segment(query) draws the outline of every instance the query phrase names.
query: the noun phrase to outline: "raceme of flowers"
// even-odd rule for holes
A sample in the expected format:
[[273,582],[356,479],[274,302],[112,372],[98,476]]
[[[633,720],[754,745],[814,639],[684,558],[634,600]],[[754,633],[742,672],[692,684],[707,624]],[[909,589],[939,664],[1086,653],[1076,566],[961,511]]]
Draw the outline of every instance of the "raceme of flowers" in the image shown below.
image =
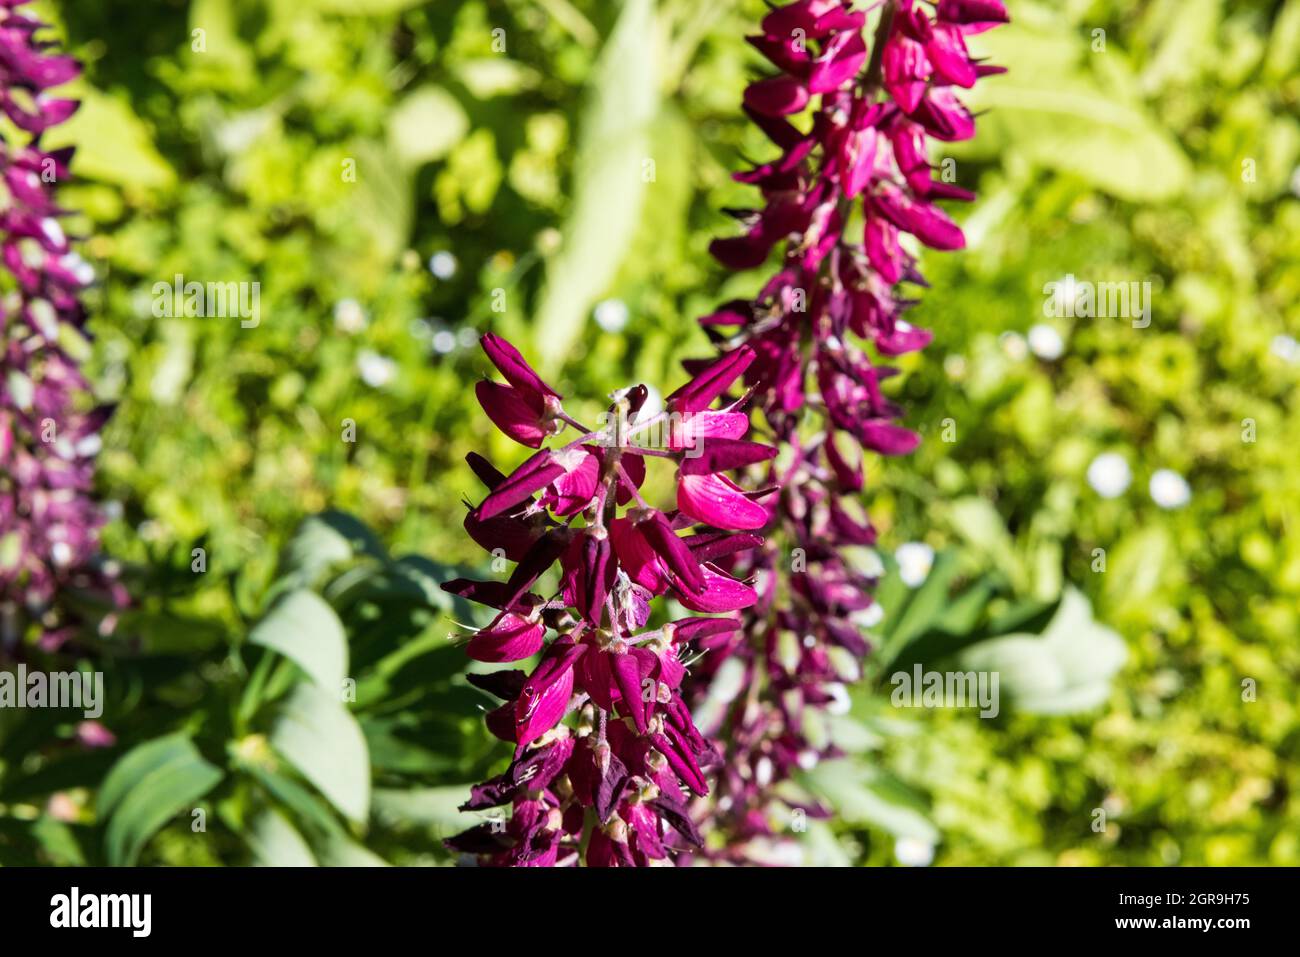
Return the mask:
[[[880,617],[870,595],[881,568],[872,551],[877,532],[853,502],[864,488],[863,449],[890,456],[909,453],[920,439],[897,422],[903,412],[881,389],[895,370],[872,362],[861,341],[886,358],[922,349],[932,336],[902,318],[911,305],[899,285],[925,285],[902,235],[937,250],[960,249],[965,237],[937,201],[973,199],[973,194],[935,175],[928,157],[930,143],[969,139],[976,127],[956,91],[1002,69],[973,60],[964,40],[1009,19],[999,0],[889,0],[879,5],[872,50],[862,38],[870,11],[839,0],[803,0],[770,10],[751,42],[778,70],[745,89],[744,110],[780,151],[778,157],[734,177],[762,190],[763,208],[740,213],[744,234],[712,242],[714,257],[733,270],[756,269],[780,249],[780,266],[754,299],[730,301],[700,321],[725,357],[747,349],[756,354],[745,375],[782,455],[765,480],[782,489],[766,547],[733,557],[728,569],[758,582],[759,599],[743,613],[744,627],[709,637],[692,686],[693,702],[712,716],[703,730],[727,742],[712,822],[731,834],[723,856],[747,859],[746,844],[772,840],[787,823],[771,815],[770,786],[836,752],[818,715],[847,706],[845,683],[855,680],[868,647],[860,631]],[[791,120],[807,112],[811,122]]]
[[[0,658],[17,643],[21,619],[38,622],[41,646],[52,651],[72,633],[50,606],[56,595],[68,590],[106,591],[111,605],[126,602],[121,587],[93,564],[103,515],[91,495],[100,430],[109,410],[89,407],[89,386],[66,347],[68,338],[84,337],[85,312],[79,298],[94,272],[74,251],[59,222],[65,211],[56,204],[55,185],[67,177],[72,148],[47,151],[40,146],[43,133],[70,118],[78,104],[49,92],[80,74],[79,63],[40,36],[47,25],[22,9],[27,0],[0,0],[0,108],[20,133],[21,142],[0,141],[0,253],[9,279],[0,289]],[[111,627],[112,617],[104,618],[101,630]]]
[[[700,842],[687,802],[708,792],[706,772],[717,763],[717,749],[698,730],[681,695],[689,644],[731,633],[741,624],[731,615],[757,599],[751,586],[726,574],[717,563],[763,543],[751,530],[768,525],[767,490],[745,491],[725,474],[772,458],[774,448],[744,439],[750,424],[738,401],[712,408],[755,358],[744,346],[709,364],[665,400],[663,412],[646,414],[649,391],[643,384],[619,391],[597,429],[585,427],[565,411],[560,397],[504,339],[487,333],[481,346],[506,381],[481,380],[476,389],[481,406],[500,431],[536,451],[506,476],[476,452],[467,461],[488,492],[466,517],[465,530],[483,548],[514,566],[506,580],[448,582],[445,590],[495,609],[495,618],[467,638],[469,657],[496,665],[541,656],[532,670],[510,669],[468,676],[471,682],[504,702],[486,717],[490,731],[516,748],[505,772],[475,787],[465,809],[488,813],[489,820],[447,841],[450,847],[492,866],[590,865],[635,866],[671,862],[673,852]],[[641,497],[648,467],[675,470],[676,507],[660,508]],[[652,606],[668,595],[695,615],[649,627]]]

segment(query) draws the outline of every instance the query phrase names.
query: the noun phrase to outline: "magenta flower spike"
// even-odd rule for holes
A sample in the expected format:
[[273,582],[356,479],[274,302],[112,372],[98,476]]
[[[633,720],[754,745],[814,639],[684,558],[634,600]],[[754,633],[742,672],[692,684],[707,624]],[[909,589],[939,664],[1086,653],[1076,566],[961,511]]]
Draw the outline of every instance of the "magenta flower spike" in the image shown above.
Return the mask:
[[[447,841],[449,847],[493,866],[640,866],[668,862],[699,838],[688,803],[709,792],[706,771],[717,763],[717,748],[699,732],[681,696],[688,645],[698,638],[717,640],[740,626],[735,617],[690,617],[650,627],[652,605],[669,595],[690,610],[713,615],[731,614],[758,599],[750,583],[729,575],[718,563],[763,543],[747,529],[768,523],[762,497],[744,491],[725,474],[770,459],[775,449],[743,439],[749,420],[734,406],[710,410],[756,358],[747,345],[712,363],[671,396],[664,413],[641,415],[648,392],[642,385],[617,392],[599,430],[586,429],[563,410],[562,397],[535,373],[513,345],[487,334],[482,347],[508,384],[489,383],[478,394],[485,411],[505,434],[537,450],[507,475],[473,452],[468,464],[489,491],[468,513],[465,529],[481,547],[516,564],[505,581],[452,580],[444,589],[496,610],[491,622],[468,636],[467,651],[478,662],[507,663],[538,657],[532,667],[469,675],[470,681],[503,702],[486,716],[489,730],[516,747],[505,772],[475,787],[464,809],[489,813],[488,821]],[[649,459],[676,468],[678,507],[664,510],[647,503],[641,494]],[[541,449],[542,442],[571,428],[579,434],[566,443]],[[519,423],[525,414],[540,430],[521,439]],[[556,585],[542,589],[543,575],[557,567]],[[517,417],[502,416],[504,391]]]
[[[939,202],[972,200],[973,194],[933,174],[928,144],[973,137],[974,121],[955,92],[1000,69],[973,60],[964,39],[1008,20],[999,0],[890,0],[861,7],[841,0],[803,0],[770,10],[750,42],[778,71],[747,88],[743,108],[779,151],[779,156],[734,177],[761,190],[764,206],[743,215],[743,234],[713,241],[711,252],[728,269],[753,269],[773,260],[773,275],[753,300],[731,300],[699,321],[721,352],[712,369],[744,349],[753,350],[744,377],[782,455],[760,478],[781,495],[755,502],[726,476],[683,469],[678,508],[690,516],[732,515],[732,527],[762,532],[768,543],[713,563],[728,581],[754,579],[754,598],[738,614],[743,627],[696,634],[704,654],[689,682],[688,699],[700,706],[718,701],[710,680],[728,659],[741,662],[745,693],[715,712],[703,731],[726,744],[712,806],[701,825],[722,834],[720,858],[744,862],[750,838],[777,838],[790,816],[778,812],[770,787],[836,752],[806,737],[807,715],[841,700],[869,648],[860,632],[872,614],[874,571],[848,560],[849,546],[874,545],[877,533],[853,501],[864,486],[863,450],[898,456],[914,450],[920,437],[897,422],[904,411],[884,395],[880,384],[895,371],[870,359],[868,346],[885,359],[924,348],[933,337],[902,318],[912,302],[900,292],[900,283],[923,284],[915,259],[900,239],[905,233],[932,250],[960,250],[965,238]],[[878,13],[871,50],[862,40],[871,12]],[[693,595],[681,603],[696,610],[708,604]]]
[[[11,291],[0,301],[0,630],[0,659],[13,652],[19,636],[14,621],[40,622],[39,647],[54,652],[74,634],[54,607],[55,598],[67,591],[98,592],[107,605],[125,606],[126,592],[96,562],[103,516],[93,497],[94,460],[109,409],[90,407],[90,387],[60,343],[60,328],[70,325],[84,335],[85,312],[79,295],[94,278],[92,268],[78,256],[59,222],[66,212],[56,203],[56,185],[68,178],[72,148],[49,151],[40,148],[41,134],[72,116],[78,102],[50,95],[52,90],[80,74],[80,64],[41,36],[47,25],[22,9],[26,0],[4,0],[0,5],[0,108],[16,128],[30,135],[0,142],[0,174],[6,199],[0,206],[0,258],[13,279]],[[110,614],[99,622],[101,634],[111,629],[115,618]]]

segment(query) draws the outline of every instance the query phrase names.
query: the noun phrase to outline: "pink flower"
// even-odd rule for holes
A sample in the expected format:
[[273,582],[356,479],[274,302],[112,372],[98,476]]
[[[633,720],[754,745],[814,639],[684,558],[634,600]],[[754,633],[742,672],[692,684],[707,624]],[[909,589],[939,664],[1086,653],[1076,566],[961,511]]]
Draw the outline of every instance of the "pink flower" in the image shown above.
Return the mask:
[[[712,243],[712,254],[728,269],[749,269],[774,259],[773,275],[753,300],[732,300],[699,321],[723,355],[714,366],[748,347],[745,379],[782,451],[779,465],[767,464],[759,481],[782,489],[779,497],[756,497],[726,474],[683,467],[678,487],[678,513],[733,529],[761,530],[771,544],[701,565],[705,583],[678,596],[683,606],[701,612],[738,612],[738,627],[699,634],[699,645],[709,651],[689,683],[696,697],[707,697],[709,679],[728,657],[741,661],[745,684],[763,690],[748,707],[728,711],[721,725],[704,729],[728,744],[718,783],[722,797],[710,823],[729,837],[721,856],[744,859],[743,841],[768,831],[766,779],[779,783],[805,761],[834,752],[802,736],[804,710],[825,707],[840,677],[828,652],[837,646],[861,658],[869,649],[855,618],[872,605],[873,578],[844,561],[844,547],[873,544],[877,534],[854,500],[864,486],[862,450],[897,456],[913,451],[920,438],[898,422],[904,410],[885,396],[880,384],[895,372],[877,361],[920,349],[933,337],[902,318],[912,302],[899,286],[924,282],[901,236],[908,234],[934,250],[961,250],[965,236],[939,202],[972,200],[973,193],[932,176],[929,143],[973,137],[974,121],[955,92],[1000,69],[974,61],[965,38],[1008,20],[1003,4],[994,0],[941,0],[936,7],[908,0],[879,3],[873,59],[861,37],[867,14],[840,0],[803,0],[771,10],[751,43],[779,72],[749,86],[744,108],[777,148],[778,155],[734,177],[761,190],[763,208],[739,213],[744,232]],[[846,232],[851,206],[859,205],[864,223],[860,241]],[[784,636],[793,636],[793,661],[769,653]],[[714,462],[739,462],[715,443]]]
[[[507,341],[488,335],[482,346],[508,383],[480,382],[479,396],[489,416],[504,433],[538,450],[505,475],[475,452],[468,461],[488,493],[467,515],[466,529],[476,542],[516,563],[505,581],[455,580],[445,589],[496,610],[494,619],[468,637],[467,652],[479,662],[506,663],[539,657],[532,669],[470,676],[471,681],[503,701],[486,719],[491,732],[515,745],[514,760],[501,775],[474,788],[466,809],[484,811],[509,805],[511,813],[452,838],[448,846],[499,866],[550,866],[576,863],[587,811],[599,822],[586,847],[587,864],[631,866],[669,858],[699,837],[687,811],[688,795],[708,793],[705,770],[717,761],[716,749],[696,728],[680,696],[687,642],[735,630],[736,621],[694,617],[649,628],[653,602],[668,594],[690,609],[711,613],[734,612],[758,599],[751,585],[727,574],[717,563],[762,543],[745,530],[767,524],[767,509],[724,474],[769,460],[776,450],[744,439],[749,423],[736,402],[711,410],[756,358],[746,346],[709,363],[667,399],[663,414],[640,417],[648,392],[642,385],[617,394],[600,430],[588,430],[562,410],[561,398]],[[650,459],[676,468],[678,508],[656,509],[640,495]],[[580,434],[566,444],[543,449],[542,442],[572,427]],[[544,575],[558,564],[558,586],[550,593],[536,591]]]
[[[97,561],[103,514],[93,495],[95,457],[100,444],[99,433],[112,410],[91,407],[90,386],[64,347],[68,335],[87,336],[81,294],[94,277],[93,269],[78,256],[59,222],[69,213],[57,202],[57,185],[70,177],[71,147],[47,151],[40,146],[41,134],[70,118],[78,101],[51,96],[50,91],[79,75],[81,66],[41,35],[47,25],[19,9],[25,0],[6,0],[0,4],[0,109],[21,133],[0,141],[0,173],[6,198],[0,209],[0,261],[11,276],[0,331],[0,538],[13,552],[0,566],[0,606],[20,610],[20,625],[33,627],[38,647],[53,652],[63,648],[74,636],[73,617],[57,599],[71,590],[95,593],[106,606],[123,607],[128,599],[121,584]],[[108,634],[115,620],[111,613],[100,619],[101,633]]]

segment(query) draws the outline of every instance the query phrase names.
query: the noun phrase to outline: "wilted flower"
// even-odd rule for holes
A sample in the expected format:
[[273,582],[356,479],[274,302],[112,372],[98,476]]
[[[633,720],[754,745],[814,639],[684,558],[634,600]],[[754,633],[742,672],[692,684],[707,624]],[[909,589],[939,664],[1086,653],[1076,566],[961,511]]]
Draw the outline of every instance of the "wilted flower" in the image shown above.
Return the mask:
[[[971,58],[965,40],[1008,19],[998,0],[886,1],[878,5],[874,44],[863,42],[869,12],[841,0],[801,0],[769,10],[751,43],[778,71],[748,86],[743,108],[778,149],[778,156],[734,177],[761,190],[762,208],[736,211],[742,233],[714,241],[710,250],[724,266],[742,271],[773,261],[771,277],[754,298],[732,300],[699,321],[725,355],[747,346],[757,355],[745,373],[782,455],[764,479],[782,490],[768,527],[769,547],[732,559],[733,573],[755,576],[759,594],[741,629],[700,643],[710,652],[700,662],[696,701],[713,716],[719,699],[705,683],[713,675],[733,682],[734,661],[744,663],[739,685],[754,690],[734,700],[706,730],[728,743],[712,824],[729,832],[725,857],[748,859],[745,843],[757,849],[771,844],[770,788],[835,750],[804,738],[804,710],[835,708],[846,665],[868,653],[861,622],[879,619],[871,594],[878,572],[852,563],[849,551],[876,543],[876,532],[857,501],[866,483],[863,454],[901,455],[913,451],[920,437],[899,423],[903,410],[884,393],[883,383],[896,372],[882,361],[924,348],[933,336],[903,318],[912,304],[900,285],[925,283],[903,234],[935,250],[961,249],[966,239],[940,203],[973,200],[973,194],[931,169],[930,142],[965,140],[974,135],[974,120],[954,92],[1000,70]],[[924,570],[909,560],[909,576],[922,580],[934,555],[929,551]]]
[[67,212],[56,203],[56,184],[68,177],[73,148],[45,151],[38,146],[41,134],[72,116],[78,101],[51,96],[50,91],[79,75],[80,65],[38,35],[47,25],[19,9],[23,0],[8,0],[0,5],[1,110],[22,134],[0,144],[0,193],[0,255],[13,287],[0,301],[0,655],[15,644],[20,611],[43,629],[37,644],[52,651],[64,645],[71,634],[53,607],[55,596],[75,591],[102,593],[109,604],[125,604],[125,593],[104,569],[94,567],[103,515],[92,497],[95,457],[100,447],[99,431],[111,410],[91,407],[90,386],[62,345],[62,328],[71,326],[84,336],[86,315],[79,298],[83,287],[94,279],[94,271],[74,251],[58,220]]
[[[725,474],[771,458],[775,449],[743,439],[750,423],[737,403],[711,408],[753,361],[753,351],[743,346],[713,362],[666,399],[664,412],[643,414],[649,390],[642,385],[619,391],[598,429],[585,428],[564,410],[563,397],[537,374],[509,342],[487,333],[480,344],[506,381],[482,380],[476,392],[484,410],[502,432],[536,451],[507,475],[473,452],[467,461],[488,492],[467,514],[464,527],[478,545],[515,565],[505,581],[449,581],[444,589],[497,611],[491,622],[468,636],[468,655],[482,662],[509,663],[541,655],[533,669],[469,675],[469,681],[503,701],[486,719],[491,732],[515,745],[514,759],[504,773],[474,788],[465,810],[483,811],[509,805],[512,813],[448,840],[448,846],[496,865],[541,866],[577,863],[584,828],[591,827],[584,860],[591,865],[642,865],[667,859],[686,842],[700,842],[688,809],[689,796],[707,794],[706,770],[717,762],[716,748],[700,734],[680,694],[686,646],[732,634],[741,624],[732,614],[757,600],[751,584],[726,573],[726,560],[763,542],[749,531],[769,521],[763,493],[746,492]],[[662,509],[645,502],[641,492],[649,464],[656,459],[676,466],[676,508]],[[666,594],[691,611],[726,617],[687,617],[650,627],[651,604]],[[535,592],[545,572],[559,564],[558,586],[549,594]],[[579,435],[561,446],[542,446],[571,427]],[[658,446],[644,441],[655,434],[664,438]]]

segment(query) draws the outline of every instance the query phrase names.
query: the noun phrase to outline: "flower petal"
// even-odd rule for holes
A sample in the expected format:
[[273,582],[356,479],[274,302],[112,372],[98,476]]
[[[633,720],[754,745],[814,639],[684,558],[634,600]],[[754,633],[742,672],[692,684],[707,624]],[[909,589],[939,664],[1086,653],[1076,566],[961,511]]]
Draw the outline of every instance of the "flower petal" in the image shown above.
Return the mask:
[[720,474],[689,475],[684,473],[678,480],[677,505],[681,512],[698,522],[723,529],[745,530],[762,528],[769,522],[769,514],[766,508],[748,498],[734,482]]
[[702,444],[684,456],[680,465],[681,475],[702,475],[741,468],[774,458],[777,453],[776,448],[759,443],[733,439],[717,438]]
[[478,520],[486,520],[518,504],[566,473],[566,468],[551,450],[542,450],[527,459],[486,497],[476,511]]
[[687,383],[672,393],[665,401],[665,407],[684,416],[690,416],[704,410],[734,382],[749,366],[755,358],[754,350],[748,346],[741,346],[706,366]]
[[468,656],[481,662],[500,663],[517,661],[535,655],[542,647],[546,627],[539,621],[533,621],[510,612],[501,615],[490,625],[480,630],[470,639],[467,649]]
[[514,387],[487,380],[480,380],[475,386],[475,392],[480,404],[493,423],[505,434],[516,441],[533,448],[540,448],[548,433],[537,412]]
[[676,595],[679,602],[688,609],[708,614],[713,614],[734,611],[753,605],[757,600],[757,594],[753,588],[726,575],[706,564],[702,568],[705,584],[699,592],[689,593],[677,590]]
[[525,400],[540,414],[545,410],[545,397],[549,396],[559,399],[559,394],[547,384],[541,378],[528,364],[516,348],[503,338],[492,333],[484,333],[480,343],[485,353],[510,384],[519,390]]

